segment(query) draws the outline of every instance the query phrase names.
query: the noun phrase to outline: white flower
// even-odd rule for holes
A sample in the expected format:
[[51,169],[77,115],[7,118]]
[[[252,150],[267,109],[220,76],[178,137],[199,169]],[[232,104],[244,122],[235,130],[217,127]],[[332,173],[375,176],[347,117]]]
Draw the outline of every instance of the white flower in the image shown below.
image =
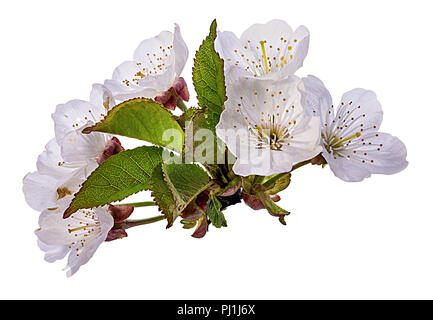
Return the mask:
[[62,259],[69,253],[67,265],[67,276],[70,276],[77,272],[80,266],[88,262],[99,246],[107,237],[108,233],[114,225],[113,217],[109,214],[106,207],[99,208],[91,210],[85,209],[79,210],[68,218],[63,220],[62,214],[66,207],[62,206],[56,210],[46,210],[42,212],[39,221],[40,228],[35,233],[38,238],[38,245],[45,253],[45,261],[52,262]]
[[188,55],[188,49],[181,35],[178,25],[176,23],[174,33],[165,30],[157,36],[143,41],[135,51],[134,56],[132,61],[126,61],[116,68],[112,76],[112,80],[106,80],[104,84],[112,91],[115,98],[122,100],[138,97],[154,98],[159,95],[165,92],[175,85],[185,65]]
[[55,112],[52,116],[55,124],[55,136],[57,141],[61,145],[67,135],[73,132],[80,132],[79,129],[97,123],[105,117],[108,111],[112,109],[115,105],[115,101],[112,94],[105,85],[98,84],[94,84],[91,91],[89,101],[77,100],[73,100],[66,103],[58,105]]
[[101,242],[105,240],[108,233],[113,226],[113,219],[106,208],[80,210],[67,219],[63,219],[63,213],[72,199],[75,193],[86,178],[97,165],[96,160],[80,161],[68,163],[64,161],[60,154],[60,147],[54,138],[47,144],[46,149],[39,157],[37,164],[38,171],[25,175],[23,187],[24,195],[29,205],[34,209],[42,212],[39,220],[40,228],[36,231],[39,247],[46,253],[45,260],[51,262],[63,258],[69,251],[68,268],[68,277],[76,272],[80,266],[89,260]]
[[56,210],[59,206],[58,202],[65,198],[71,199],[74,193],[78,190],[80,185],[88,174],[96,168],[97,164],[96,161],[91,169],[88,163],[66,163],[61,156],[60,151],[60,147],[54,138],[46,146],[46,150],[38,157],[37,164],[37,171],[28,174],[24,177],[23,184],[23,190],[26,200],[30,207],[37,211],[50,210]]
[[46,150],[38,157],[36,172],[30,173],[24,178],[23,190],[28,204],[34,209],[39,211],[56,208],[58,201],[66,197],[70,198],[78,190],[80,185],[98,165],[98,158],[104,151],[107,144],[112,139],[110,135],[96,132],[86,135],[82,133],[83,127],[94,124],[103,118],[114,105],[114,101],[110,92],[103,85],[95,84],[90,95],[90,102],[75,100],[57,106],[56,111],[52,116],[55,123],[55,131],[56,139],[51,140],[46,146]]
[[308,51],[309,43],[309,31],[302,25],[293,32],[291,28],[285,21],[279,20],[273,20],[265,24],[255,24],[250,27],[241,35],[240,39],[232,32],[219,32],[215,43],[215,47],[225,62],[227,78],[231,83],[240,77],[252,77],[264,79],[281,79],[293,74],[302,66]]
[[335,115],[331,96],[321,81],[317,77],[310,76],[303,79],[306,92],[306,102],[309,112],[320,117],[322,125],[322,134],[323,155],[334,174],[342,180],[356,182],[368,177],[372,174],[393,174],[399,172],[407,167],[408,163],[406,159],[407,152],[404,144],[397,138],[385,133],[378,132],[383,116],[381,105],[378,101],[374,92],[362,89],[354,89],[344,94]]
[[40,248],[46,252],[45,259],[50,262],[63,258],[69,251],[68,270],[68,275],[75,273],[81,265],[88,261],[113,226],[113,220],[106,207],[95,209],[80,210],[67,219],[63,219],[63,213],[70,203],[81,185],[94,169],[111,155],[118,153],[122,149],[119,141],[107,134],[94,132],[86,135],[82,133],[84,127],[94,124],[103,118],[114,105],[114,101],[111,94],[104,86],[95,84],[90,97],[90,102],[74,100],[62,105],[57,106],[56,111],[53,115],[56,137],[47,144],[46,149],[38,158],[37,165],[37,171],[26,175],[23,182],[23,190],[27,203],[34,209],[41,212],[40,221],[40,229],[36,231]]
[[320,153],[320,120],[316,117],[310,117],[306,116],[301,100],[301,93],[298,89],[301,80],[293,75],[285,79],[277,81],[266,80],[242,79],[228,87],[227,100],[219,122],[216,128],[216,132],[219,138],[226,143],[231,153],[237,157],[233,169],[236,174],[246,176],[254,174],[263,176],[290,171],[294,163],[310,159]]

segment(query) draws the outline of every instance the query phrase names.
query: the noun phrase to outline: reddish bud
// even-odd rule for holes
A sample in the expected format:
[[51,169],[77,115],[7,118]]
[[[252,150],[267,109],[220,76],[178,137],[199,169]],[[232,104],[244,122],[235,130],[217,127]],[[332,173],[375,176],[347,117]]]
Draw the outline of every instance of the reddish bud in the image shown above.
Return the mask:
[[183,100],[184,101],[189,101],[189,93],[187,85],[185,81],[182,77],[181,77],[176,80],[176,82],[168,90],[162,93],[155,97],[155,101],[163,105],[166,109],[173,110],[176,108],[177,104],[176,99],[172,93],[172,90],[174,90],[179,99]]
[[184,101],[189,101],[189,93],[186,81],[185,82],[184,78],[180,77],[174,84],[172,88],[174,89],[179,98],[183,100]]
[[107,237],[105,241],[107,241],[107,242],[115,240],[124,238],[128,236],[125,230],[123,229],[113,229],[109,231]]
[[172,94],[170,90],[168,90],[159,95],[155,97],[155,101],[156,101],[164,106],[166,109],[173,110],[175,109],[177,104],[176,101],[175,97]]
[[110,204],[108,208],[108,212],[113,216],[114,222],[116,224],[121,222],[127,219],[132,214],[134,210],[134,206],[123,205],[115,206]]
[[271,198],[273,202],[277,202],[281,200],[281,197],[278,195],[272,195]]
[[192,235],[192,237],[197,238],[202,238],[206,235],[208,228],[208,224],[207,219],[202,219],[200,223],[198,227],[197,227],[195,231]]
[[104,148],[104,151],[98,156],[96,160],[99,165],[100,165],[107,160],[112,156],[119,153],[124,150],[119,140],[115,137],[112,138],[112,139],[107,142]]

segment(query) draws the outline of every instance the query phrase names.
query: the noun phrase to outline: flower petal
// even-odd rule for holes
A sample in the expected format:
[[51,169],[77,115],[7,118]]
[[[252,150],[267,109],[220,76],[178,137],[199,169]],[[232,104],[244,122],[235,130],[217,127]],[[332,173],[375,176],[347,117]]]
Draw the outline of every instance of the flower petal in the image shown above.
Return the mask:
[[97,237],[88,242],[85,246],[78,247],[69,254],[67,266],[65,269],[68,277],[69,277],[76,273],[82,265],[86,264],[93,256],[99,247],[105,240],[109,232],[114,224],[112,216],[104,209],[98,208],[100,209],[93,209],[99,221],[99,229]]
[[105,114],[112,109],[115,105],[115,101],[113,96],[110,90],[105,86],[101,84],[93,84],[92,89],[89,100],[90,104],[94,107],[94,112],[101,114]]
[[45,252],[45,256],[44,257],[45,261],[52,263],[53,262],[63,259],[70,250],[66,245],[64,246],[48,245],[43,242],[39,240],[38,241],[38,245],[41,250]]
[[380,132],[371,135],[358,141],[354,141],[353,144],[341,152],[341,156],[333,156],[326,152],[324,154],[325,157],[335,175],[344,181],[353,182],[358,182],[371,176],[371,174],[395,174],[405,169],[409,163],[406,160],[407,153],[405,145],[397,138],[389,134]]
[[311,116],[316,116],[320,117],[322,125],[326,123],[330,123],[334,118],[334,111],[332,107],[332,98],[329,92],[326,88],[322,81],[318,78],[311,75],[307,77],[302,79],[303,85],[299,87],[304,93],[304,104],[306,108],[307,113]]
[[[70,162],[70,165],[73,165],[77,162],[81,162],[82,166],[85,166],[87,161],[96,161],[96,159],[104,150],[106,144],[112,137],[111,135],[103,133],[95,132],[88,134],[82,134],[82,128],[69,132],[65,137],[61,145],[61,154],[65,162]],[[76,164],[78,167],[80,164]]]
[[99,246],[106,238],[109,231],[114,225],[113,219],[105,207],[92,210],[80,210],[70,217],[66,219],[58,212],[54,212],[44,211],[41,215],[40,222],[40,228],[34,233],[37,235],[41,249],[47,252],[50,261],[64,257],[69,252],[67,271],[67,275],[70,276],[75,273],[78,269],[90,259]]
[[143,69],[140,64],[140,62],[129,61],[125,61],[114,70],[111,80],[106,80],[104,84],[112,93],[115,98],[121,100],[125,100],[133,98],[138,97],[150,98],[155,96],[159,92],[153,88],[145,87],[141,87],[139,84],[139,80],[146,75],[142,73]]
[[89,121],[93,121],[95,123],[99,122],[106,114],[100,108],[93,106],[88,102],[80,100],[72,100],[65,104],[61,104],[56,107],[56,112],[52,115],[55,125],[55,133],[57,141],[60,145],[66,134],[77,129],[87,125]]
[[26,175],[23,180],[23,190],[26,201],[31,208],[38,211],[42,211],[48,208],[53,208],[57,206],[56,199],[56,190],[58,187],[58,179],[42,174],[38,172],[34,172]]
[[[291,74],[301,67],[308,52],[309,42],[309,32],[305,27],[301,26],[294,33],[288,24],[281,20],[273,20],[265,24],[254,24],[243,33],[239,40],[232,32],[219,33],[216,43],[216,48],[224,60],[227,66],[226,70],[229,75],[229,80],[234,81],[238,77],[246,74],[250,77],[258,77],[266,79],[281,79]],[[232,69],[240,69],[240,71],[236,71]]]
[[353,134],[360,133],[361,137],[367,134],[377,132],[383,119],[383,114],[381,106],[374,92],[359,88],[358,89],[354,89],[344,94],[335,117],[335,122],[333,126],[333,132],[339,136],[344,138],[352,136]]
[[177,77],[179,77],[181,74],[186,63],[189,54],[187,46],[182,37],[179,26],[176,23],[175,25],[173,41],[173,50],[175,61],[175,65],[174,69]]

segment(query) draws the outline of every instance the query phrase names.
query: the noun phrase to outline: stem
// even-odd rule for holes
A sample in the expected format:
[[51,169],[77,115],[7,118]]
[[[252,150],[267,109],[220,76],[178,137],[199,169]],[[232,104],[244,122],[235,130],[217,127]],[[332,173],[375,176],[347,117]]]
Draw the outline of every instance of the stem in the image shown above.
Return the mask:
[[137,220],[129,220],[125,221],[122,223],[122,227],[125,229],[127,229],[138,226],[143,225],[149,224],[166,219],[164,215],[159,215],[161,216],[157,216],[145,219]]
[[171,90],[170,90],[173,96],[175,97],[177,106],[178,107],[184,112],[188,109],[187,107],[182,100],[183,99],[180,99],[176,92],[172,87]]
[[298,163],[297,164],[293,166],[291,172],[292,172],[297,169],[301,167],[310,163],[311,162],[311,158],[310,160],[306,160],[302,162]]
[[114,206],[122,206],[124,205],[136,207],[143,207],[152,206],[156,206],[156,204],[152,201],[148,201],[150,202],[144,202],[128,203],[117,204]]
[[268,188],[272,186],[276,181],[288,175],[290,175],[290,172],[285,172],[287,173],[281,173],[277,175],[266,181],[263,185],[263,187]]
[[286,173],[281,173],[275,176],[267,181],[262,185],[266,188],[267,188],[271,187],[275,182],[284,177],[291,174],[291,172],[295,171],[297,169],[310,163],[311,163],[311,158],[310,160],[306,160],[302,162],[298,163],[293,166],[291,171]]

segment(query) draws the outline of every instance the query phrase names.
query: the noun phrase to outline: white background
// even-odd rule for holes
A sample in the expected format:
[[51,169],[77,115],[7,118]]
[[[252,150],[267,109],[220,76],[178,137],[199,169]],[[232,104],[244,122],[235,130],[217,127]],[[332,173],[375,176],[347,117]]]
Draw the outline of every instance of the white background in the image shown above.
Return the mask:
[[[1,179],[0,298],[53,298],[226,299],[385,298],[433,298],[433,251],[432,168],[433,162],[432,97],[433,25],[431,1],[273,1],[136,1],[2,1],[0,5]],[[334,177],[329,168],[305,167],[294,173],[291,187],[283,192],[281,205],[292,212],[285,227],[264,211],[253,211],[241,204],[225,211],[229,227],[218,230],[213,227],[204,239],[198,240],[190,237],[191,231],[182,229],[178,223],[167,231],[163,222],[130,230],[128,238],[102,245],[92,260],[69,280],[61,270],[66,261],[50,264],[44,261],[33,233],[37,226],[38,214],[26,205],[21,189],[23,175],[35,169],[36,158],[53,134],[53,124],[50,116],[57,104],[73,99],[87,99],[92,83],[106,80],[118,64],[129,59],[141,40],[173,28],[173,23],[178,22],[190,50],[190,57],[183,75],[190,84],[193,54],[207,34],[210,23],[216,17],[220,30],[231,30],[239,35],[251,24],[278,18],[286,20],[293,26],[306,25],[311,33],[310,52],[298,76],[313,74],[322,78],[336,100],[346,91],[358,87],[375,90],[382,104],[385,115],[381,130],[399,136],[407,145],[409,166],[404,172],[393,176],[375,176],[361,183],[345,183]],[[156,215],[156,208],[137,209],[135,218]],[[196,99],[191,84],[192,106]]]

